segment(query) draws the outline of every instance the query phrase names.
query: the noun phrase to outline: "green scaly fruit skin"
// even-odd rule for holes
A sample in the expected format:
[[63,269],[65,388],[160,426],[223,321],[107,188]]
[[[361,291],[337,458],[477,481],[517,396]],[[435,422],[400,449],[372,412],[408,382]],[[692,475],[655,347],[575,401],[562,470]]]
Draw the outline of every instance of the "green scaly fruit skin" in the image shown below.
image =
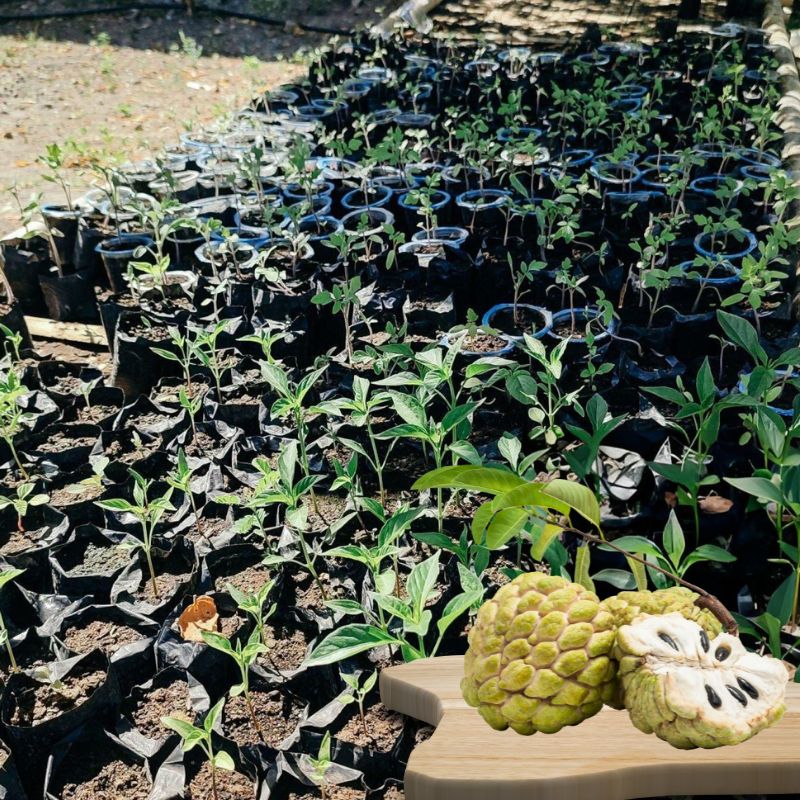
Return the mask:
[[482,606],[469,636],[469,648],[465,658],[465,675],[461,687],[465,700],[476,708],[490,726],[498,730],[510,728],[526,736],[536,732],[554,733],[569,725],[575,725],[592,716],[615,696],[617,667],[609,656],[616,637],[613,615],[603,608],[597,596],[583,587],[556,576],[533,572],[522,575],[502,588]]
[[[694,621],[704,629],[713,640],[722,630],[722,624],[714,614],[708,610],[699,607],[694,603],[700,596],[686,587],[679,586],[655,591],[623,591],[601,602],[602,608],[613,615],[615,628],[630,624],[641,614],[658,615],[673,613],[680,613],[684,618]],[[617,709],[625,709],[624,694],[625,690],[622,682],[618,681],[615,690],[607,704]]]

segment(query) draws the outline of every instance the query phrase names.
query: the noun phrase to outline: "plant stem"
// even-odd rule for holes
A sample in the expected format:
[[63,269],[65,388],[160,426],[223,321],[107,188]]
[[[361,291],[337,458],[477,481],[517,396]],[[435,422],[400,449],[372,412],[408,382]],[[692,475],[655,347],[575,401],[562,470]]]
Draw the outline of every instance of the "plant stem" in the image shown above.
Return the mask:
[[8,654],[12,672],[18,672],[18,666],[10,642],[10,636],[5,624],[2,614],[0,612],[0,630],[4,635],[6,647]]
[[738,635],[738,626],[732,615],[719,599],[700,587],[687,581],[681,577],[615,545],[614,543],[571,527],[562,527],[562,531],[574,534],[589,542],[604,545],[647,567],[656,571],[670,578],[681,585],[697,593],[700,597],[694,602],[697,606],[711,611],[723,625],[728,633]]

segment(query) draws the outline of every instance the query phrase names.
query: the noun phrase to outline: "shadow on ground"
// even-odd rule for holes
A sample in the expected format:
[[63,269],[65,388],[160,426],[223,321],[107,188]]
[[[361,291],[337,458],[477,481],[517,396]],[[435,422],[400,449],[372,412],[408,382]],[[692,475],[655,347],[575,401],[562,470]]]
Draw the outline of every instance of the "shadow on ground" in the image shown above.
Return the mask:
[[[347,31],[379,21],[399,4],[394,0],[383,3],[361,2],[354,4],[349,0],[229,0],[193,0],[194,14],[187,13],[184,0],[154,0],[175,7],[171,10],[124,10],[135,4],[135,0],[27,0],[11,2],[0,0],[0,34],[88,44],[99,40],[117,46],[169,52],[180,46],[180,42],[202,49],[203,54],[239,57],[247,55],[270,61],[278,57],[289,58],[301,47],[313,47],[323,42],[330,34]],[[109,13],[63,18],[53,17],[21,22],[1,22],[5,16],[34,14],[43,15],[83,11],[92,8],[116,9]],[[251,14],[273,20],[275,24],[237,19],[227,16],[226,12]],[[317,30],[303,30],[305,25]]]

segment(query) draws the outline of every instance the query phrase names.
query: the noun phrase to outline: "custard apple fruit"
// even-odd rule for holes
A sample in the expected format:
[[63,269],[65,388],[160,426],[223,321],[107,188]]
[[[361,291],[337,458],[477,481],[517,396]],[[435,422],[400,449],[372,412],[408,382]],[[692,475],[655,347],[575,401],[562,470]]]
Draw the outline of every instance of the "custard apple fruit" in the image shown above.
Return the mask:
[[461,687],[465,700],[475,707],[492,728],[503,730],[509,727],[521,734],[528,735],[537,732],[553,733],[568,725],[575,725],[598,712],[615,691],[617,667],[610,657],[616,633],[612,614],[602,608],[597,596],[583,587],[559,577],[535,572],[521,575],[501,589],[481,607],[469,636],[469,647],[465,659],[465,674]]
[[643,615],[629,625],[623,625],[618,631],[613,653],[618,662],[624,702],[634,725],[644,733],[652,733],[679,749],[711,748],[743,742],[780,719],[785,709],[784,700],[788,674],[781,660],[748,652],[738,638],[723,632],[712,639],[703,627],[676,612],[661,616]]
[[673,587],[666,589],[651,591],[623,591],[603,601],[602,606],[612,613],[617,627],[630,623],[642,614],[656,615],[677,612],[687,619],[693,620],[703,627],[710,636],[717,636],[722,630],[722,624],[711,611],[698,607],[694,602],[701,596],[685,587]]

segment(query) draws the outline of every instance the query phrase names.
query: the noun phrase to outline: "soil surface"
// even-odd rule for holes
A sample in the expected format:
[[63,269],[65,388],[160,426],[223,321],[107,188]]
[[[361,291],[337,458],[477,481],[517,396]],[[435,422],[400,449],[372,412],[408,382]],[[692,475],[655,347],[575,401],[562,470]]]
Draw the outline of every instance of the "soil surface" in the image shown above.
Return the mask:
[[142,633],[129,626],[109,621],[96,620],[91,622],[68,628],[64,635],[64,642],[69,649],[76,653],[87,653],[96,648],[100,648],[105,654],[109,656],[124,646],[131,643],[144,638]]
[[404,727],[404,720],[401,715],[391,711],[379,703],[365,710],[363,724],[357,709],[355,714],[336,735],[339,740],[362,747],[385,753],[390,751],[394,746]]
[[176,680],[165,686],[151,689],[138,701],[128,701],[127,708],[123,708],[123,712],[143,736],[159,741],[169,735],[169,731],[161,722],[161,717],[168,716],[175,717],[190,722],[194,722],[194,713],[191,708],[188,685],[185,681]]
[[265,637],[270,647],[267,653],[259,657],[260,663],[281,673],[295,670],[300,667],[305,658],[309,643],[301,630],[277,627],[267,624],[264,627]]
[[[253,800],[255,796],[255,788],[253,783],[250,779],[238,772],[228,772],[216,770],[216,783],[219,800]],[[213,797],[212,788],[212,781],[210,769],[207,764],[203,764],[197,774],[193,777],[185,791],[184,800],[208,800]]]
[[[304,75],[306,54],[327,41],[327,34],[302,32],[295,23],[315,24],[339,30],[374,23],[392,10],[400,2],[352,3],[347,0],[296,0],[288,3],[205,0],[201,4],[285,18],[285,27],[270,27],[252,22],[198,14],[191,17],[182,12],[130,12],[0,25],[0,132],[4,157],[0,165],[0,189],[17,184],[24,204],[33,192],[55,201],[63,199],[59,186],[43,181],[37,158],[44,154],[47,145],[56,142],[65,150],[67,174],[77,194],[91,183],[94,164],[114,165],[150,156],[163,145],[175,142],[185,129],[199,127],[245,104],[256,94]],[[3,8],[4,13],[22,14],[77,7],[66,0],[24,0]],[[7,195],[0,204],[0,234],[11,232],[20,222],[14,207],[5,210]]]
[[[365,792],[354,787],[334,785],[326,788],[325,797],[329,800],[362,800],[365,796]],[[287,800],[317,800],[323,796],[319,793],[311,792],[301,794],[295,793],[290,793]]]
[[103,684],[106,679],[106,673],[100,669],[84,674],[68,675],[60,683],[57,688],[48,684],[22,689],[14,694],[16,705],[11,717],[11,723],[18,726],[30,726],[47,721],[75,708],[91,696],[93,692]]
[[169,598],[178,586],[192,578],[190,573],[174,574],[166,574],[156,575],[156,583],[158,591],[158,598],[154,595],[152,583],[148,572],[143,573],[143,581],[140,587],[135,594],[138,599],[151,603],[159,603]]
[[[254,713],[262,732],[264,742],[272,747],[276,747],[294,731],[301,719],[304,706],[290,696],[276,690],[270,691],[251,691],[251,700]],[[226,735],[240,745],[260,743],[260,739],[247,707],[244,695],[227,699],[223,712],[224,716],[223,729]]]
[[119,759],[104,764],[96,763],[107,758],[107,747],[98,742],[97,759],[93,758],[91,750],[81,754],[81,758],[67,758],[64,777],[60,776],[58,782],[61,786],[53,795],[61,800],[121,800],[147,800],[151,788],[144,766]]
[[250,594],[256,594],[270,580],[270,574],[268,569],[261,565],[254,565],[244,569],[236,574],[231,576],[220,576],[215,579],[215,587],[216,591],[227,591],[228,584],[241,591]]

